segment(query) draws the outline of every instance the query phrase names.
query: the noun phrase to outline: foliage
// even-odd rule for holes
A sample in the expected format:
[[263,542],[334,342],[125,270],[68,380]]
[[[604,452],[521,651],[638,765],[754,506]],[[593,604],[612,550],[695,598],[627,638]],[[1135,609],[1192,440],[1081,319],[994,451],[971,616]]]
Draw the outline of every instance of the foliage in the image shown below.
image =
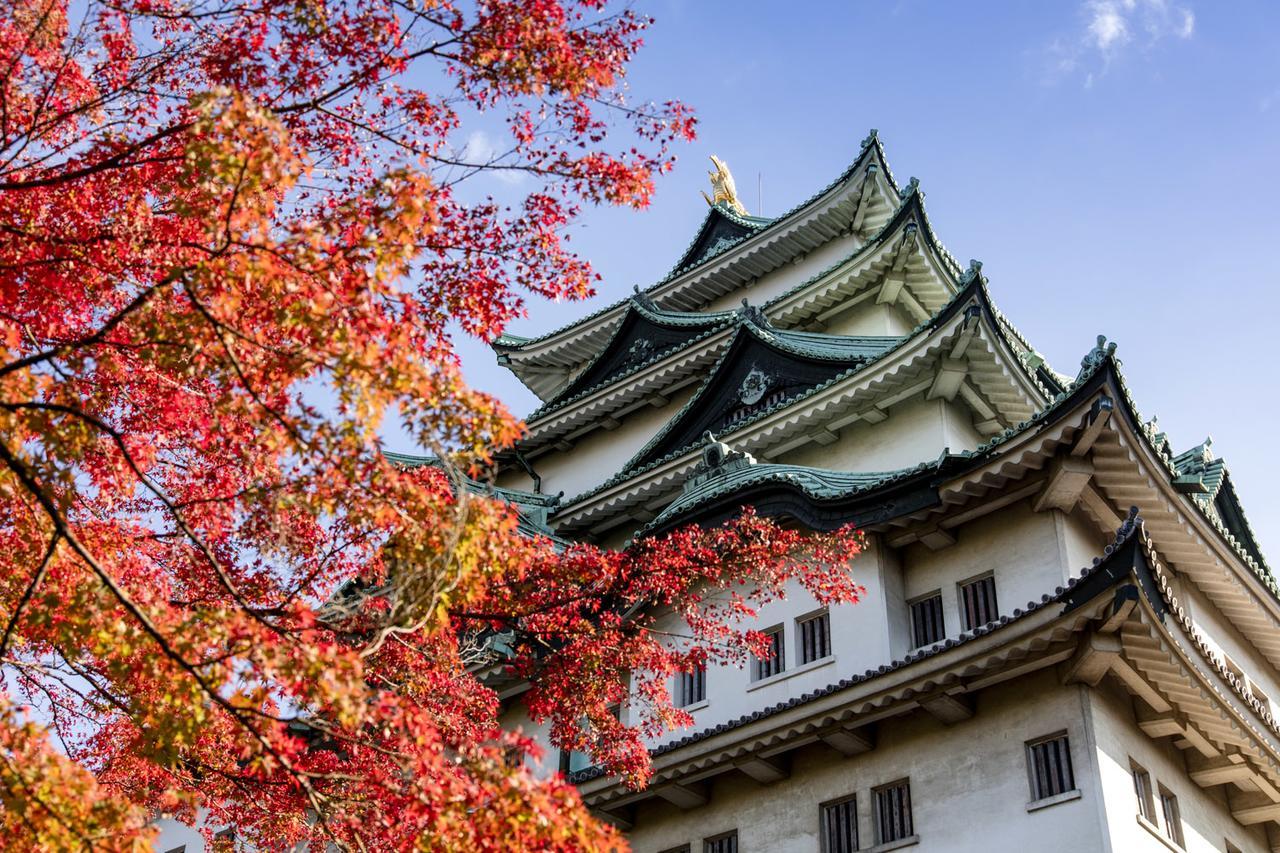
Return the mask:
[[[732,625],[796,577],[829,601],[855,598],[847,572],[827,568],[857,548],[851,533],[806,538],[749,514],[720,531],[689,530],[619,551],[522,539],[510,508],[459,489],[459,469],[477,475],[521,428],[500,403],[462,383],[449,329],[489,338],[523,310],[524,297],[580,298],[592,289],[592,270],[567,248],[565,230],[583,202],[644,206],[676,140],[692,138],[695,120],[682,104],[640,105],[623,99],[623,73],[650,21],[592,0],[488,0],[466,7],[444,0],[6,0],[0,33],[0,515],[0,664],[0,821],[9,844],[25,850],[145,846],[156,813],[193,820],[197,807],[267,850],[320,839],[348,849],[608,849],[622,842],[591,817],[563,778],[538,779],[511,757],[536,747],[498,728],[499,699],[477,678],[478,642],[498,631],[511,638],[511,667],[533,681],[528,704],[566,746],[586,747],[609,769],[641,785],[648,769],[641,734],[684,721],[662,687],[669,672],[710,657],[737,661],[760,640]],[[440,469],[400,470],[380,456],[375,435],[388,411],[448,461]],[[477,175],[502,171],[524,177],[518,204],[468,200],[461,187]],[[462,143],[471,127],[505,127],[506,149],[491,154]],[[689,636],[673,644],[651,630],[659,612],[685,616]],[[620,700],[636,704],[630,729],[609,713]]]

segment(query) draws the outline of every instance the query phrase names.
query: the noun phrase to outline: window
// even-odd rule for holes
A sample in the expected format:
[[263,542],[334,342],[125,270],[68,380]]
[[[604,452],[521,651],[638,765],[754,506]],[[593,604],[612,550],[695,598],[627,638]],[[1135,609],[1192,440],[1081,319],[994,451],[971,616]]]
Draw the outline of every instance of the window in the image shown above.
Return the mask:
[[690,845],[685,844],[679,846],[660,851],[660,853],[690,853]]
[[800,648],[800,654],[799,663],[803,665],[826,657],[831,653],[830,646],[830,627],[829,612],[823,612],[797,621],[797,625]]
[[941,592],[935,592],[929,596],[917,600],[910,604],[913,648],[918,648],[934,644],[945,638],[945,632]]
[[875,810],[874,814],[877,845],[908,838],[913,834],[909,782],[905,780],[878,788],[873,791]]
[[822,853],[854,853],[858,848],[856,796],[850,796],[839,800],[821,805],[821,827]]
[[703,845],[704,853],[738,853],[738,839],[737,830],[705,839]]
[[677,676],[676,702],[678,707],[684,708],[706,700],[706,671],[705,666],[700,666],[693,670],[682,673]]
[[995,620],[998,615],[994,577],[990,575],[961,585],[960,590],[961,608],[964,619],[964,627],[966,631],[979,627]]
[[1137,802],[1139,816],[1154,824],[1155,820],[1154,804],[1152,794],[1151,780],[1147,771],[1140,766],[1131,762],[1131,770]]
[[784,646],[784,632],[782,626],[777,626],[764,632],[767,639],[770,655],[765,658],[756,658],[754,662],[754,680],[761,680],[779,674],[785,670]]
[[1168,839],[1180,848],[1184,844],[1179,810],[1176,796],[1162,785],[1159,789],[1160,802],[1165,834]]
[[1031,787],[1032,801],[1045,799],[1073,790],[1075,786],[1068,739],[1064,733],[1027,743],[1027,756]]

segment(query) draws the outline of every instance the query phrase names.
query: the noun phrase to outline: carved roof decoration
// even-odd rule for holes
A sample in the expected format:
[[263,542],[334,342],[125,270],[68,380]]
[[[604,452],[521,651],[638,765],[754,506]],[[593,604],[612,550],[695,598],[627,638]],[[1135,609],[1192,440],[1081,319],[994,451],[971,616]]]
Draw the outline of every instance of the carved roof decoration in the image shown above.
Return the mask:
[[758,310],[744,304],[743,318],[732,341],[688,403],[622,468],[627,471],[668,454],[691,446],[704,432],[731,428],[763,411],[772,409],[853,369],[869,363],[899,345],[904,338],[893,336],[839,336],[777,329],[768,324]]

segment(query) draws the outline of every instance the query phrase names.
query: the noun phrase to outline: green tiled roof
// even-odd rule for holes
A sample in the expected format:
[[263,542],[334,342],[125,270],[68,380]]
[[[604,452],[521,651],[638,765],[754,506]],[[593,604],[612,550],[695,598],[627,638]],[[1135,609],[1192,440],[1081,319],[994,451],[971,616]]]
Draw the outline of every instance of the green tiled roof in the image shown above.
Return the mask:
[[[569,544],[554,532],[548,524],[548,515],[559,503],[560,495],[550,495],[500,487],[463,477],[464,487],[473,494],[496,499],[509,504],[516,510],[519,530],[525,535],[547,537],[560,544]],[[440,460],[437,456],[408,454],[383,450],[382,456],[399,467],[410,469],[426,466],[440,467]]]
[[[561,393],[553,397],[528,415],[525,420],[531,422],[569,405],[642,370],[704,339],[717,331],[732,326],[740,312],[733,310],[703,313],[674,311],[661,308],[639,293],[631,297],[629,308],[655,324],[671,327],[678,326],[701,330],[698,334],[681,343],[656,351],[646,358],[588,387],[573,391],[574,382],[570,382]],[[578,373],[579,377],[587,375],[608,352],[614,340],[622,330],[625,319],[592,360]]]
[[[869,149],[874,148],[879,157],[880,162],[885,164],[885,175],[893,189],[897,191],[898,187],[887,165],[882,144],[879,139],[877,131],[873,129],[867,137],[862,140],[858,154],[850,165],[834,180],[820,190],[782,214],[769,220],[759,231],[784,223],[837,187],[846,182],[856,174]],[[625,299],[607,305],[577,320],[538,336],[529,338],[504,334],[492,342],[493,346],[506,349],[523,347],[528,344],[549,339],[579,325],[599,317],[625,304]],[[710,257],[703,257],[699,262],[670,272],[660,280],[643,290],[648,293],[706,262]],[[750,225],[756,216],[741,220]]]
[[838,471],[813,467],[770,463],[757,463],[750,454],[735,452],[708,434],[708,444],[703,456],[703,461],[689,476],[681,494],[639,533],[657,529],[703,505],[722,497],[762,484],[780,484],[796,488],[812,499],[820,501],[847,497],[881,486],[934,467],[937,463],[926,463],[908,468],[885,472],[859,473]]

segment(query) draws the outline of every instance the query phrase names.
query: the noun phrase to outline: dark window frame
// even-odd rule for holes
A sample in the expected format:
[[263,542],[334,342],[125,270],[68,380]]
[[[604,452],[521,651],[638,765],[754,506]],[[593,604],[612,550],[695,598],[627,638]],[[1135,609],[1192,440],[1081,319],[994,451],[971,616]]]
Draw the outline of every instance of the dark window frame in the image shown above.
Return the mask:
[[[911,626],[912,649],[924,648],[946,639],[945,610],[940,589],[913,599],[908,602],[909,615]],[[928,639],[929,634],[936,632],[936,638]],[[923,605],[933,605],[926,610]]]
[[760,632],[770,638],[774,655],[769,658],[760,658],[753,655],[752,662],[752,681],[759,681],[779,675],[786,671],[785,650],[786,652],[785,627],[782,623]]
[[[832,656],[833,652],[831,640],[830,611],[826,608],[795,618],[797,662],[797,666],[802,666],[819,661]],[[821,626],[819,630],[808,630],[810,625]]]
[[676,675],[676,707],[681,708],[688,708],[707,701],[706,683],[707,679],[707,668],[704,664],[691,671],[681,672]]
[[734,829],[729,831],[712,836],[703,839],[703,853],[738,853],[738,830]]
[[[819,829],[821,853],[853,853],[860,848],[860,838],[857,805],[857,793],[819,803]],[[837,836],[834,844],[830,817],[833,813],[838,817],[846,817],[849,821],[848,826],[849,832]]]
[[993,571],[967,579],[958,584],[957,589],[963,629],[969,632],[999,619],[998,597]]
[[903,840],[915,836],[915,831],[909,778],[904,778],[879,786],[872,789],[873,820],[876,846]]
[[1065,730],[1028,741],[1025,745],[1031,800],[1035,802],[1064,794],[1076,790],[1073,761],[1071,755],[1069,733]]

